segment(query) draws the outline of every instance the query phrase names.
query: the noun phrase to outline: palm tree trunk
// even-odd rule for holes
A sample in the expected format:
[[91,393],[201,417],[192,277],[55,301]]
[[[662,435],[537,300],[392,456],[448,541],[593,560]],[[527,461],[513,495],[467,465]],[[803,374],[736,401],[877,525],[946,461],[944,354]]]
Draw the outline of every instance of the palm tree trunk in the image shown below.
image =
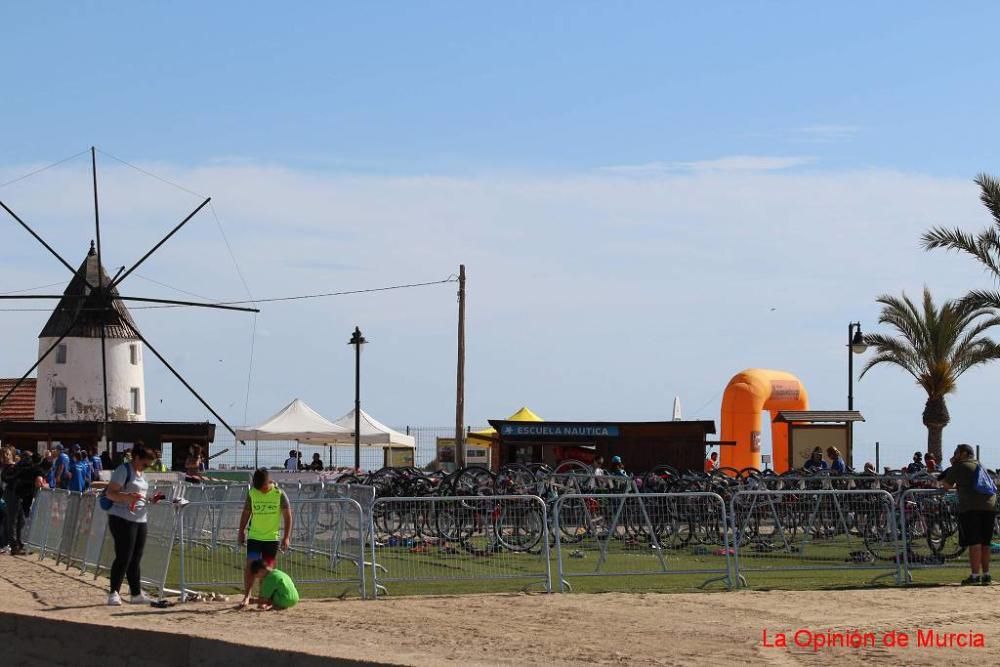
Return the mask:
[[942,450],[943,432],[944,426],[939,424],[932,424],[927,426],[928,432],[928,439],[927,450],[934,458],[936,462],[941,462]]
[[924,425],[928,428],[928,441],[927,450],[939,464],[942,460],[942,450],[943,430],[951,420],[944,396],[928,397],[922,417]]

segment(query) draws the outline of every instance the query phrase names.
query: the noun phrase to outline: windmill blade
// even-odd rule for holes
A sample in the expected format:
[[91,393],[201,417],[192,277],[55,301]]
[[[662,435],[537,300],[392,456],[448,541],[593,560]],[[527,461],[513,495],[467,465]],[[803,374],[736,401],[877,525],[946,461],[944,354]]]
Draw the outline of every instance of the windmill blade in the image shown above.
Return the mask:
[[162,239],[130,268],[116,280],[111,283],[110,288],[115,288],[136,269],[143,263],[199,212],[203,208],[211,201],[211,197],[207,198],[176,226]]
[[79,311],[76,316],[67,328],[65,332],[46,350],[32,366],[11,388],[0,400],[0,407],[16,390],[38,367],[61,342],[72,332],[80,317],[81,313]]
[[[188,390],[235,438],[236,434],[235,430],[216,412],[180,374],[149,342],[137,329],[135,333],[146,346]],[[238,440],[243,444],[247,444],[242,440]]]
[[[0,206],[23,227],[62,264],[72,273],[76,275],[76,270],[37,233],[1,200]],[[88,282],[87,284],[93,289],[95,287]]]
[[132,301],[148,303],[155,303],[169,305],[188,306],[247,312],[260,313],[260,309],[246,307],[209,303],[152,298],[124,296],[115,296],[114,299],[125,301]]

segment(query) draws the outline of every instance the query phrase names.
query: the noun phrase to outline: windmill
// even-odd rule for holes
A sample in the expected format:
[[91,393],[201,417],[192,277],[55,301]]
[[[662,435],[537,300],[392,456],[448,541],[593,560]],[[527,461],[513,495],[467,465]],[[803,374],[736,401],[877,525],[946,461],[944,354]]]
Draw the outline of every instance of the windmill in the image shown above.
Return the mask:
[[[0,207],[75,276],[65,293],[60,295],[0,295],[1,300],[58,300],[58,305],[43,333],[43,341],[55,340],[43,350],[40,347],[38,359],[25,373],[0,399],[0,407],[17,389],[74,332],[85,326],[96,331],[100,339],[101,376],[103,385],[102,435],[106,439],[110,413],[108,395],[108,327],[128,330],[128,336],[137,338],[204,407],[236,438],[235,431],[147,339],[131,321],[124,303],[131,302],[216,309],[257,313],[257,308],[232,305],[122,295],[118,288],[123,282],[212,201],[208,197],[128,268],[124,266],[111,278],[103,270],[96,156],[96,148],[90,147],[93,185],[94,213],[94,237],[90,254],[79,270],[75,269],[48,243],[4,202],[0,200]],[[91,265],[91,255],[96,259],[96,271]]]

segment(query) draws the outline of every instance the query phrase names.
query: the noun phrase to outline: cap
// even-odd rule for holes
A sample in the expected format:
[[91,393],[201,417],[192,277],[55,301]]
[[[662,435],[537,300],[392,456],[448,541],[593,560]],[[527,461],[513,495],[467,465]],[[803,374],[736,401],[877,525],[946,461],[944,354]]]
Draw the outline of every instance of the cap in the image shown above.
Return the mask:
[[55,450],[59,450],[60,451],[64,449],[64,447],[62,443],[57,443],[54,448]]
[[617,455],[616,455],[611,458],[611,462],[614,463],[621,463],[622,461],[621,457]]

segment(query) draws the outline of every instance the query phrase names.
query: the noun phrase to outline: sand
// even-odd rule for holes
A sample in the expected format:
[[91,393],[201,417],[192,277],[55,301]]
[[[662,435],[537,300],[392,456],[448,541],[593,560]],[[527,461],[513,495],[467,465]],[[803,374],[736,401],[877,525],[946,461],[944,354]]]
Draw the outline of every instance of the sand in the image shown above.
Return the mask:
[[[47,561],[0,556],[0,612],[15,612],[52,620],[65,620],[214,638],[247,645],[264,644],[323,656],[414,665],[556,665],[587,664],[674,665],[739,663],[776,664],[929,664],[968,659],[989,662],[1000,646],[1000,585],[989,588],[936,587],[804,592],[726,592],[691,594],[527,594],[389,598],[372,601],[348,600],[307,601],[275,618],[262,616],[267,612],[236,611],[231,603],[213,602],[190,603],[159,611],[146,607],[105,607],[105,581],[79,576]],[[877,646],[867,648],[795,648],[794,633],[801,629],[816,632],[855,630],[872,633]],[[980,633],[986,649],[918,647],[917,630],[959,633]],[[884,634],[891,631],[906,632],[912,644],[905,648],[884,645]],[[790,648],[768,647],[762,639],[765,630],[772,645],[780,632],[786,632]]]

